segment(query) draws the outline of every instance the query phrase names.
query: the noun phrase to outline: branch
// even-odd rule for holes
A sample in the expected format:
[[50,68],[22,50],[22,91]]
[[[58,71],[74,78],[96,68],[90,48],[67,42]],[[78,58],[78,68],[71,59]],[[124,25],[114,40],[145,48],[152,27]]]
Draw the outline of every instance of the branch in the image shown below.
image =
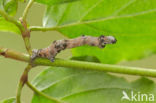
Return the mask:
[[35,0],[29,0],[29,1],[23,13],[23,15],[20,19],[20,21],[24,28],[24,32],[23,30],[22,35],[25,45],[26,49],[30,56],[32,55],[32,52],[30,40],[30,31],[27,27],[26,17],[27,17],[28,12],[34,1]]
[[30,64],[28,64],[23,73],[20,79],[17,91],[16,98],[16,103],[21,103],[21,101],[20,101],[22,89],[24,85],[28,80],[28,73],[32,67]]
[[24,21],[21,17],[20,20],[20,21],[24,28],[24,32],[23,30],[22,35],[25,45],[25,47],[27,51],[30,56],[32,55],[32,52],[30,40],[30,31],[27,27],[27,23],[25,19]]
[[23,13],[22,19],[25,21],[29,10],[32,5],[34,1],[35,0],[29,0],[29,1]]
[[5,12],[1,10],[0,11],[0,15],[4,17],[7,21],[11,22],[17,26],[20,30],[22,32],[24,30],[23,26],[12,17],[10,16]]
[[[156,77],[156,70],[152,69],[148,69],[136,67],[131,67],[115,65],[103,64],[97,63],[85,62],[70,60],[56,59],[55,62],[51,62],[50,60],[43,58],[37,58],[32,62],[36,65],[51,66],[61,67],[65,67],[77,69],[84,69],[93,70],[104,71],[116,73],[128,74],[135,75],[145,76]],[[0,55],[4,56],[4,57],[13,59],[26,62],[30,62],[30,60],[31,60],[29,55],[18,52],[4,48],[0,48]]]

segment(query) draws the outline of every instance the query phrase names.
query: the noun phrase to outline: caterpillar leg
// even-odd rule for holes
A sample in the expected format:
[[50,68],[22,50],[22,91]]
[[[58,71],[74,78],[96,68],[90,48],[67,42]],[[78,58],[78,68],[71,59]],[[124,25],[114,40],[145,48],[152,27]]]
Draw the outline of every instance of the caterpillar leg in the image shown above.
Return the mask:
[[36,49],[35,48],[32,52],[31,61],[32,59],[32,61],[38,57],[38,50]]
[[56,61],[55,60],[55,57],[51,56],[53,57],[49,56],[48,58],[47,53],[42,53],[40,52],[44,49],[41,49],[37,50],[39,49],[34,49],[32,52],[31,61],[35,60],[37,57],[46,58],[50,60],[52,62]]
[[52,62],[56,61],[55,60],[55,58],[53,57],[49,58],[48,59]]

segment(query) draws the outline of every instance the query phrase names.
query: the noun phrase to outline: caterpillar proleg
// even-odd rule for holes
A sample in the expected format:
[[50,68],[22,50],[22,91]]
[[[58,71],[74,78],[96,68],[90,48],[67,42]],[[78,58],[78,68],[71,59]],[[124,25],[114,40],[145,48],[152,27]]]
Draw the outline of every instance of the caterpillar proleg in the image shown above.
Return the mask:
[[117,39],[116,41],[115,37],[111,36],[106,36],[102,35],[99,37],[88,36],[82,35],[83,36],[71,39],[67,39],[54,41],[51,45],[46,48],[40,49],[34,49],[33,51],[32,60],[33,60],[38,57],[47,58],[53,62],[55,58],[56,55],[61,51],[65,49],[68,49],[77,47],[85,45],[94,46],[101,48],[104,48],[106,44],[112,44],[116,43]]

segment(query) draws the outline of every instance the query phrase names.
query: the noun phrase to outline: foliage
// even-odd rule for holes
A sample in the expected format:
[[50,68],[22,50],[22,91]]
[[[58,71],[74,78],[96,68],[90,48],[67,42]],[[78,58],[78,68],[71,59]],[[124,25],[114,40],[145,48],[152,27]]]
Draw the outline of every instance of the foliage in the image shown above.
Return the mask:
[[110,2],[107,0],[82,0],[80,1],[61,5],[51,6],[47,6],[47,11],[43,20],[43,26],[48,27],[52,27],[59,26],[57,30],[66,36],[71,38],[79,36],[83,34],[88,35],[98,36],[102,34],[107,35],[114,35],[118,41],[117,45],[111,46],[101,50],[101,49],[93,47],[82,47],[76,48],[72,50],[73,56],[94,56],[98,58],[101,62],[106,63],[117,63],[124,60],[132,60],[141,58],[151,54],[156,51],[156,46],[155,42],[156,36],[156,24],[155,26],[156,20],[156,1],[154,0],[114,0]]
[[[18,1],[16,0],[0,0],[0,10],[4,11],[11,16],[14,16],[16,13],[18,5]],[[3,31],[7,31],[14,32],[19,34],[21,32],[19,30],[16,26],[16,25],[10,22],[9,22],[0,16],[0,30]]]
[[10,98],[2,101],[0,101],[0,103],[16,103],[16,99],[14,98]]
[[[156,86],[154,82],[150,80],[145,78],[141,78],[131,83],[128,83],[125,79],[118,77],[113,76],[103,72],[87,70],[78,70],[67,68],[61,68],[51,67],[42,72],[41,74],[37,76],[37,78],[33,81],[33,85],[39,90],[47,94],[48,95],[60,100],[61,101],[63,101],[59,103],[109,103],[119,103],[123,102],[125,103],[129,103],[129,101],[127,100],[120,101],[123,95],[122,92],[125,90],[130,97],[130,92],[133,91],[136,93],[138,92],[145,93],[149,93],[156,94],[156,90],[155,86]],[[33,97],[32,103],[48,103],[50,100],[37,94]],[[49,103],[56,103],[55,101],[54,101]]]
[[[109,64],[115,64],[121,61],[126,60],[130,60],[139,59],[147,56],[156,52],[156,42],[155,44],[156,36],[156,1],[154,0],[89,0],[36,0],[34,1],[46,5],[47,7],[45,15],[43,19],[43,27],[35,28],[34,29],[43,30],[55,30],[70,38],[73,38],[82,35],[82,34],[94,36],[98,36],[102,34],[107,35],[112,35],[116,37],[118,41],[117,45],[105,47],[105,49],[101,49],[94,47],[85,46],[76,48],[72,50],[73,57],[71,59],[82,61],[98,62]],[[111,103],[130,103],[130,101],[121,101],[121,97],[123,96],[122,92],[125,91],[129,94],[133,91],[136,93],[151,93],[156,95],[156,86],[154,82],[144,77],[130,83],[123,78],[117,77],[104,72],[99,71],[76,69],[71,69],[69,64],[69,68],[59,67],[51,67],[42,72],[35,79],[32,83],[36,89],[28,84],[35,92],[31,103],[96,103]],[[21,34],[20,22],[13,17],[16,13],[18,5],[18,0],[0,0],[0,31],[7,31],[16,33]],[[28,38],[24,38],[27,50],[31,49],[29,42],[29,35]],[[12,99],[5,100],[0,103],[15,103],[15,98],[10,98]],[[33,0],[30,0],[26,9],[26,14],[30,6],[33,2]],[[33,27],[27,28],[22,35],[26,33],[30,32],[29,29],[34,30]],[[0,54],[5,55],[4,51],[0,49]],[[30,70],[25,70],[24,74]],[[16,59],[16,56],[11,57]],[[26,17],[27,14],[23,15]],[[11,53],[14,54],[19,54],[17,53]],[[31,70],[31,64],[30,67]]]
[[67,3],[74,1],[79,1],[77,0],[36,0],[36,2],[43,4],[53,6],[51,5],[55,5]]

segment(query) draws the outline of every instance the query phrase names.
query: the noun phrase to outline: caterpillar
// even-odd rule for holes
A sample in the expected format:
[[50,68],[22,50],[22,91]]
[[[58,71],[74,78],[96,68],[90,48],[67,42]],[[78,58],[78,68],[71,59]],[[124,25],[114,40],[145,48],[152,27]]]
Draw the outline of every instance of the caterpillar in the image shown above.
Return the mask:
[[116,41],[115,37],[111,36],[106,36],[102,35],[98,37],[88,36],[82,35],[82,36],[72,39],[68,39],[53,41],[53,43],[49,46],[47,48],[39,49],[34,49],[32,55],[31,59],[33,60],[38,57],[47,58],[50,60],[52,61],[50,62],[54,62],[55,57],[59,52],[63,50],[77,47],[85,45],[94,46],[96,46],[100,48],[104,48],[106,45],[107,44],[112,44],[116,43],[117,39]]

